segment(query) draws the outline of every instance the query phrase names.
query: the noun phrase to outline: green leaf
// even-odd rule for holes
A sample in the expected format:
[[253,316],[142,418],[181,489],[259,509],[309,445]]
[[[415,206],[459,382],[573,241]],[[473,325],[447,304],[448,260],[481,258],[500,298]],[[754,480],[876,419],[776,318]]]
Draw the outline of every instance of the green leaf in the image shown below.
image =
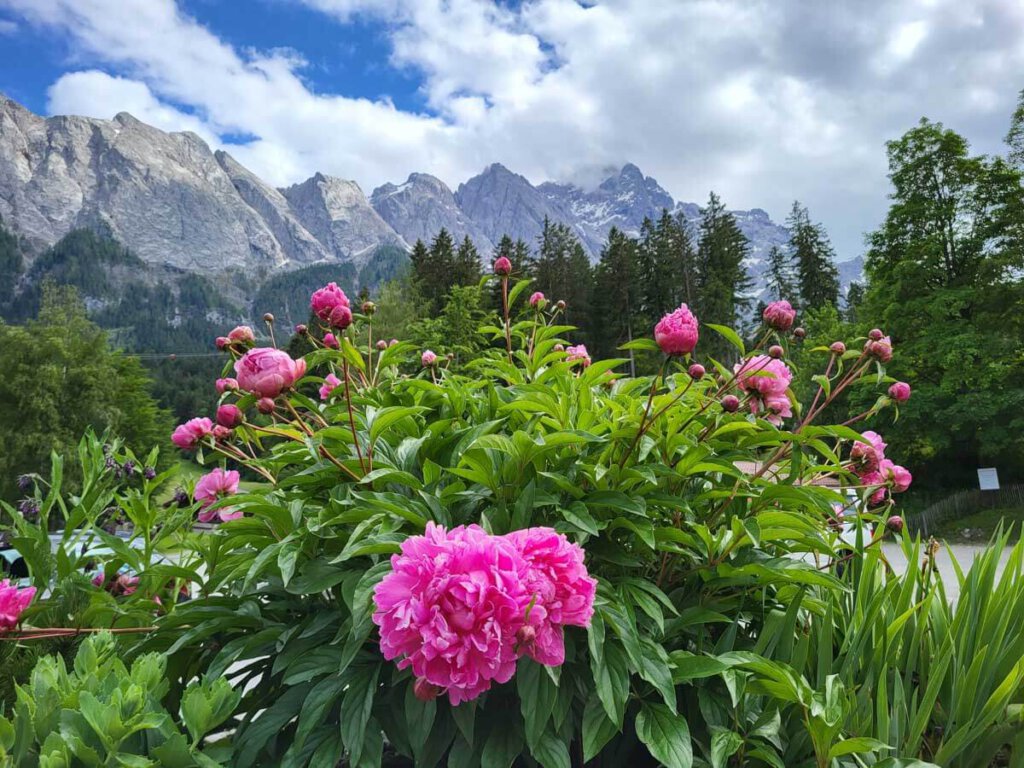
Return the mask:
[[829,752],[829,759],[834,759],[844,755],[856,753],[871,752],[889,748],[885,743],[869,737],[856,737],[841,741],[833,745]]
[[627,351],[629,350],[646,351],[660,353],[660,348],[654,339],[644,337],[623,344],[618,347],[619,350]]
[[629,693],[629,675],[626,653],[618,643],[609,641],[603,645],[603,661],[598,662],[592,654],[591,659],[591,668],[594,679],[596,692],[607,714],[618,730],[621,726],[624,718],[626,704]]
[[549,731],[545,731],[534,745],[530,747],[531,754],[540,764],[544,768],[570,768],[570,759],[568,747],[565,742]]
[[746,355],[745,347],[741,338],[734,330],[726,326],[714,324],[705,323],[705,326],[715,331],[722,336],[739,351],[741,357]]
[[743,739],[741,735],[731,731],[720,730],[714,733],[711,743],[711,758],[712,768],[725,768],[730,757],[737,752],[743,743]]
[[592,695],[587,697],[583,715],[582,730],[584,753],[584,762],[591,761],[619,731],[618,727],[608,716],[600,699]]
[[684,716],[672,713],[664,704],[651,704],[644,702],[636,720],[637,736],[645,745],[652,756],[667,768],[693,768],[693,755],[688,723]]
[[523,657],[518,664],[516,679],[526,740],[531,750],[537,745],[549,722],[554,705],[557,691],[553,682],[542,665],[527,657]]
[[350,764],[359,764],[366,737],[367,728],[377,687],[378,676],[380,668],[377,663],[356,669],[343,699],[342,707],[341,728],[342,739],[349,753]]
[[406,690],[405,703],[405,719],[407,726],[407,736],[414,753],[418,757],[422,757],[423,748],[429,736],[435,720],[437,706],[436,700],[422,701],[415,696],[414,689],[414,681],[410,680]]
[[481,757],[481,768],[510,768],[523,749],[523,736],[521,726],[517,718],[513,722],[495,721],[484,747]]

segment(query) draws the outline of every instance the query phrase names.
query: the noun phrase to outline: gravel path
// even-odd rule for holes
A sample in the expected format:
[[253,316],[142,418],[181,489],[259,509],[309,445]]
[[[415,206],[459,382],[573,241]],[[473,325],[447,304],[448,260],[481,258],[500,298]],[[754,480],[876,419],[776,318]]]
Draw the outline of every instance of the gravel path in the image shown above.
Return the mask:
[[[944,545],[937,555],[938,567],[946,588],[947,594],[952,601],[959,597],[959,589],[956,573],[949,558],[949,552]],[[949,547],[963,571],[967,571],[975,557],[987,547],[983,545],[953,544]],[[902,572],[909,566],[902,550],[898,545],[884,542],[883,547],[886,557],[894,568]],[[1005,548],[998,572],[1000,576],[1005,569],[1005,565],[1010,552],[1010,548]]]

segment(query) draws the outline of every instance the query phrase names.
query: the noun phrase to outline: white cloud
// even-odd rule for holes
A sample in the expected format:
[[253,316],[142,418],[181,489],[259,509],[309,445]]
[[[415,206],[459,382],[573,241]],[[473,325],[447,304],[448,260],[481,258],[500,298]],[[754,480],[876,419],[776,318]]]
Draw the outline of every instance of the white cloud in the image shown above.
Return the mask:
[[591,169],[632,160],[680,199],[703,201],[712,187],[733,207],[764,207],[779,218],[798,197],[829,227],[844,257],[859,253],[862,233],[876,225],[886,206],[884,143],[927,115],[967,134],[982,151],[998,151],[1024,67],[1024,6],[1016,0],[895,0],[889,3],[750,3],[745,0],[607,0],[584,4],[571,0],[529,0],[516,10],[494,0],[297,0],[343,24],[360,15],[384,21],[392,46],[390,65],[417,71],[431,115],[401,111],[388,101],[315,93],[301,79],[301,51],[240,52],[220,40],[166,0],[0,0],[23,20],[65,31],[80,53],[112,70],[66,74],[51,89],[50,109],[108,117],[124,108],[161,127],[193,130],[213,140],[235,133],[258,139],[231,152],[273,183],[294,182],[317,170],[357,179],[366,189],[422,169],[455,184],[496,160],[534,179],[579,177]]

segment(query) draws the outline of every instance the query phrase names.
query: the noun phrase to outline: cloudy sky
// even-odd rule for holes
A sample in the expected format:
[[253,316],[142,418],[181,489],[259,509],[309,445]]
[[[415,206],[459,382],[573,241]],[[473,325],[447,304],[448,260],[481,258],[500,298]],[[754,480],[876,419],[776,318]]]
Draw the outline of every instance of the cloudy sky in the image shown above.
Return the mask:
[[763,207],[780,220],[797,197],[828,227],[842,259],[862,253],[862,238],[885,214],[887,189],[884,145],[926,115],[966,134],[977,152],[999,153],[1017,92],[1024,86],[1024,1],[1007,0],[521,0],[0,0],[0,90],[40,113],[111,117],[121,110],[166,129],[195,131],[276,184],[292,183],[319,171],[355,179],[367,190],[415,171],[431,172],[455,186],[493,161],[501,162],[532,180],[591,180],[600,169],[633,161],[678,199],[701,202],[713,188],[734,208]]

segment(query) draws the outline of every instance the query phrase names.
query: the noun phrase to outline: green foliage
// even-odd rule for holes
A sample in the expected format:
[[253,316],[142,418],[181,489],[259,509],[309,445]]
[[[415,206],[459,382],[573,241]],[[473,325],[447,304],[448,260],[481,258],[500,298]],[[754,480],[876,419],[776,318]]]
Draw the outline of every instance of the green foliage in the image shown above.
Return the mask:
[[2,219],[0,219],[0,310],[9,305],[15,294],[15,288],[24,270],[24,258],[22,246],[17,237],[2,227]]
[[35,665],[28,684],[18,688],[13,722],[0,716],[0,758],[9,766],[142,766],[159,765],[171,768],[206,768],[223,764],[227,745],[218,745],[205,751],[198,748],[203,737],[225,722],[236,706],[240,696],[224,678],[190,683],[182,696],[180,720],[187,726],[187,736],[161,702],[169,688],[166,678],[166,659],[156,653],[139,656],[128,668],[120,657],[120,648],[108,632],[89,636],[82,644],[70,671],[61,657],[44,657]]
[[[563,301],[567,304],[563,319],[568,323],[585,326],[591,316],[592,269],[582,245],[567,225],[545,219],[543,230],[538,239],[538,249],[531,273],[534,280],[533,289],[543,292],[551,302]],[[577,333],[581,341],[589,341],[588,334],[582,331]]]
[[478,286],[452,286],[439,316],[427,317],[408,326],[404,338],[414,342],[422,349],[429,349],[442,356],[453,354],[452,364],[458,367],[475,358],[487,343],[478,330],[484,319],[484,313],[481,307],[481,290]]
[[[254,298],[255,306],[260,307],[260,313],[269,312],[274,315],[282,328],[289,328],[300,323],[306,323],[310,312],[310,296],[313,291],[332,281],[347,288],[356,284],[356,269],[352,263],[333,263],[312,265],[274,275],[261,285]],[[207,348],[211,342],[214,334],[210,334],[207,340]]]
[[790,249],[796,266],[799,306],[807,310],[819,309],[826,306],[838,306],[839,294],[839,282],[838,271],[835,265],[835,254],[823,225],[812,223],[807,208],[794,201],[787,223],[790,233]]
[[1024,469],[1024,454],[1019,436],[1024,426],[1024,393],[1019,386],[1024,358],[1022,317],[1024,252],[1020,247],[1024,213],[1024,194],[1020,174],[1001,159],[971,156],[966,140],[941,125],[925,121],[888,146],[893,203],[882,227],[871,235],[866,265],[870,283],[861,312],[890,334],[900,354],[891,369],[894,376],[905,379],[913,372],[917,388],[892,436],[892,443],[910,458],[915,469],[940,468],[941,476],[930,477],[932,484],[966,483],[977,466],[997,466],[1005,478]]
[[51,451],[64,456],[71,454],[81,435],[90,427],[100,431],[110,428],[122,435],[130,447],[141,453],[166,440],[171,420],[157,407],[150,393],[151,384],[139,361],[109,348],[105,333],[88,319],[74,289],[46,287],[39,318],[22,326],[0,325],[0,399],[6,406],[0,410],[0,498],[12,498],[14,477],[22,473],[45,472]]

